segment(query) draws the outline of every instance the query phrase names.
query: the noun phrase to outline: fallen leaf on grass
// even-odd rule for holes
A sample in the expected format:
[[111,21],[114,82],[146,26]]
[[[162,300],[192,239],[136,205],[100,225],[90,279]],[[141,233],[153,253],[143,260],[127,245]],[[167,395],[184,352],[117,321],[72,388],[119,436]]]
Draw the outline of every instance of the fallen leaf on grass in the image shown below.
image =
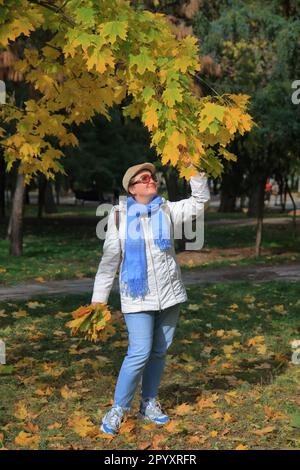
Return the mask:
[[212,408],[216,407],[216,404],[214,403],[218,398],[217,394],[215,394],[210,397],[204,398],[206,397],[201,397],[197,400],[196,405],[195,405],[198,410],[201,410],[205,408]]
[[40,437],[37,435],[32,435],[26,432],[22,431],[21,431],[15,439],[15,443],[20,446],[23,447],[28,447],[32,449],[36,449],[38,446],[40,442]]
[[248,447],[247,446],[243,444],[239,444],[235,449],[236,450],[248,450]]
[[216,412],[210,415],[209,417],[213,419],[219,419],[223,417],[222,413],[219,412],[221,411],[216,411]]
[[47,387],[44,389],[38,389],[34,391],[34,394],[41,396],[49,396],[53,394],[54,390],[55,389],[51,387]]
[[42,283],[46,282],[44,278],[40,276],[41,277],[37,277],[33,279],[36,280],[38,282]]
[[143,442],[140,444],[139,445],[137,449],[140,450],[144,450],[148,449],[151,445],[151,443],[146,441],[144,442]]
[[61,388],[60,392],[62,397],[65,399],[73,399],[78,397],[78,393],[77,392],[72,390],[66,385],[65,386]]
[[145,430],[150,431],[155,428],[156,428],[157,425],[153,422],[148,422],[150,423],[145,423],[140,426]]
[[164,430],[168,431],[166,432],[175,433],[173,434],[181,432],[181,429],[178,428],[179,423],[180,425],[179,421],[174,420],[170,420],[167,424],[164,425]]
[[28,315],[26,311],[24,310],[18,310],[20,311],[12,312],[11,314],[14,318],[18,318],[25,317]]
[[259,436],[261,436],[272,432],[277,428],[274,426],[268,426],[259,430],[250,431],[253,433]]
[[165,448],[164,443],[168,438],[168,437],[163,434],[159,434],[155,435],[151,443],[151,448],[155,450],[160,450],[164,448]]
[[79,413],[74,413],[68,420],[68,426],[72,428],[75,432],[77,434],[82,437],[93,436],[99,432],[98,428],[91,422],[89,418]]
[[132,432],[132,431],[135,427],[135,423],[132,419],[128,419],[121,424],[119,432],[120,434],[124,434]]
[[188,438],[188,442],[191,444],[202,444],[209,438],[206,436],[201,436],[193,435],[195,436],[191,436]]
[[53,423],[54,424],[48,426],[49,431],[50,430],[59,429],[63,426],[61,425],[63,424],[57,422]]
[[59,367],[55,364],[45,363],[44,365],[43,363],[43,368],[46,374],[47,374],[53,377],[58,377],[63,374],[63,373],[65,370],[65,368],[61,367]]
[[15,405],[15,411],[14,415],[17,419],[21,420],[25,420],[26,419],[28,415],[28,411],[25,404],[26,403],[20,402]]
[[182,403],[182,404],[175,407],[174,409],[174,413],[181,416],[185,415],[189,413],[193,410],[193,406],[192,406],[187,403]]
[[27,422],[29,423],[26,423],[25,429],[30,433],[35,434],[39,432],[39,427],[38,425],[31,422]]
[[34,309],[39,307],[43,307],[47,304],[36,302],[38,301],[29,301],[31,302],[27,302],[26,305],[27,305],[29,309],[30,308]]

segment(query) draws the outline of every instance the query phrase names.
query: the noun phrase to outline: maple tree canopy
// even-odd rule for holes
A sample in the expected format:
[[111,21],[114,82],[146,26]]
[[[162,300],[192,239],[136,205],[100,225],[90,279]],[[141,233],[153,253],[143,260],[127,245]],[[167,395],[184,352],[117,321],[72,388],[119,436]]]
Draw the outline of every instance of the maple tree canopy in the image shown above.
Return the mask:
[[187,36],[179,41],[175,36],[166,15],[133,8],[127,0],[42,1],[34,0],[0,0],[0,48],[7,51],[16,43],[23,50],[12,66],[39,95],[33,99],[29,96],[19,108],[7,98],[6,104],[0,105],[0,116],[4,127],[0,127],[0,144],[4,149],[4,155],[8,172],[15,161],[20,160],[19,172],[25,173],[25,184],[29,183],[33,175],[41,172],[53,180],[56,172],[66,173],[59,160],[64,156],[63,147],[78,145],[78,140],[72,131],[72,124],[80,124],[90,120],[98,113],[110,120],[109,108],[123,103],[125,97],[128,104],[122,106],[123,115],[133,118],[138,117],[149,130],[151,142],[163,164],[169,163],[178,168],[180,176],[189,179],[199,168],[214,177],[220,175],[223,169],[222,158],[236,161],[237,157],[226,149],[227,144],[234,138],[237,132],[243,134],[251,129],[253,122],[251,116],[246,112],[249,96],[233,94],[199,97],[195,92],[194,77],[201,68],[198,41],[195,36]]

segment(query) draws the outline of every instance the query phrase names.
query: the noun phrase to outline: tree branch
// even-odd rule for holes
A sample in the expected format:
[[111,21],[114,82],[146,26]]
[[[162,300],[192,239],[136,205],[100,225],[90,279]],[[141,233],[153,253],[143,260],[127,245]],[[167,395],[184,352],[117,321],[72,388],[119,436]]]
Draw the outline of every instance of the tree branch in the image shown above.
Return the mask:
[[65,21],[67,23],[71,26],[74,27],[76,26],[76,23],[69,17],[64,13],[62,9],[63,9],[67,2],[67,1],[60,7],[56,7],[56,6],[49,3],[45,1],[31,0],[29,0],[29,3],[31,3],[48,9],[60,15]]

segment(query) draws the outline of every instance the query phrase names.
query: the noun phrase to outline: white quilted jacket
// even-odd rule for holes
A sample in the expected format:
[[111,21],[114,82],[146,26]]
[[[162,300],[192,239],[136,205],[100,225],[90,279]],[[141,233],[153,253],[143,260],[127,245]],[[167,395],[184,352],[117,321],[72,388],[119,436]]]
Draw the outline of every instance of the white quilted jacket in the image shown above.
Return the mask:
[[[172,202],[162,198],[163,202],[161,206],[165,213],[169,214],[173,223],[172,238],[172,247],[167,251],[163,252],[154,244],[150,218],[145,214],[141,214],[141,222],[145,238],[148,283],[150,292],[142,299],[134,299],[121,293],[121,309],[123,313],[142,312],[152,310],[161,310],[179,303],[187,301],[187,295],[185,287],[182,281],[180,267],[177,262],[174,247],[173,231],[176,225],[200,215],[210,198],[210,194],[206,176],[202,172],[190,178],[191,194],[189,198],[178,201]],[[126,201],[120,200],[119,205],[113,206],[109,215],[106,236],[103,248],[103,254],[95,278],[91,302],[100,302],[107,303],[116,273],[119,267],[119,287],[121,276],[125,241],[126,217]],[[115,209],[119,209],[119,232],[115,223]]]

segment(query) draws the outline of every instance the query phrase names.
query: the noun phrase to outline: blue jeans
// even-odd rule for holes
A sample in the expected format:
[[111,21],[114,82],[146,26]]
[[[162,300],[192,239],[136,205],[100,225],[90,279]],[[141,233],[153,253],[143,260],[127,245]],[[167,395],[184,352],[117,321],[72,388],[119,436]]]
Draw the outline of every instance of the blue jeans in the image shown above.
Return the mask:
[[172,342],[180,311],[180,303],[162,310],[150,311],[134,313],[124,313],[124,316],[128,331],[128,349],[120,370],[116,386],[114,398],[114,406],[118,405],[129,410],[136,390],[140,380],[142,383],[141,393],[143,399],[157,397],[158,390],[165,364],[166,354],[168,348]]

